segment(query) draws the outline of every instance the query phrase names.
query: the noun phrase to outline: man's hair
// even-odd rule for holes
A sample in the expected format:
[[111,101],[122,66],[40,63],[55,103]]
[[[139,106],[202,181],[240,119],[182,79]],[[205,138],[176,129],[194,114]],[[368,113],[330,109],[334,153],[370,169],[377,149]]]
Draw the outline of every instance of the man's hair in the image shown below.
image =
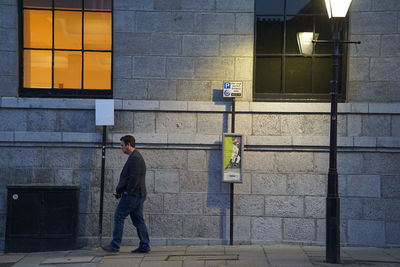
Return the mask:
[[126,136],[122,136],[120,139],[120,141],[123,141],[125,145],[129,144],[133,147],[135,147],[135,138],[133,136],[129,135],[124,135]]

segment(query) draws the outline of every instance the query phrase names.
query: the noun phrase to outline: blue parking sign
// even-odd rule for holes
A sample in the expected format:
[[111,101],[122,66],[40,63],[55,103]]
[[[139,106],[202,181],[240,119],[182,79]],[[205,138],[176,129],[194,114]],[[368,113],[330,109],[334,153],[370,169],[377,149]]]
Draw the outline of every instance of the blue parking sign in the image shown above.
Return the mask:
[[224,82],[224,89],[231,89],[231,83],[229,82]]

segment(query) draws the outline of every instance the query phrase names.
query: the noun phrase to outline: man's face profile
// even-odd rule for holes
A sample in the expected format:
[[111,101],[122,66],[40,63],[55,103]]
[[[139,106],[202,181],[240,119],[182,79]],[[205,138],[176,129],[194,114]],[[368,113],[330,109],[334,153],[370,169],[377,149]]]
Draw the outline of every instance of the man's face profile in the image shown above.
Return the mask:
[[130,145],[129,143],[127,144],[124,143],[124,141],[121,141],[121,144],[120,144],[122,152],[125,154],[129,154],[129,149]]

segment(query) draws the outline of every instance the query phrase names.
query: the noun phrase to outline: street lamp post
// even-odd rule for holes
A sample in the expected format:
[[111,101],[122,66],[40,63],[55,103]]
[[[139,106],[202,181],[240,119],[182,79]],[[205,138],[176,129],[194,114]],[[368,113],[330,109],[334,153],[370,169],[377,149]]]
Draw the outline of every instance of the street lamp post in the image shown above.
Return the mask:
[[339,76],[339,48],[340,32],[338,28],[340,23],[341,22],[333,20],[332,25],[332,31],[333,52],[332,69],[331,102],[330,125],[330,137],[329,160],[328,185],[326,204],[326,261],[330,263],[340,263],[340,199],[338,193],[338,183],[337,160],[337,99]]
[[328,183],[326,203],[326,262],[331,263],[340,263],[340,199],[338,193],[337,151],[337,98],[339,83],[339,77],[340,43],[348,43],[348,42],[340,40],[340,36],[343,19],[346,15],[352,0],[325,0],[327,11],[332,24],[332,37],[333,51],[332,74],[331,97],[330,130],[329,168],[328,177]]
[[308,32],[301,32],[297,33],[297,38],[300,52],[305,56],[313,55],[313,44],[318,43],[329,43],[333,44],[332,65],[331,98],[330,127],[329,169],[328,174],[328,183],[326,203],[326,262],[331,263],[340,263],[340,199],[338,193],[337,151],[337,97],[339,86],[340,48],[340,44],[345,44],[354,43],[358,44],[361,42],[343,41],[340,36],[342,30],[343,20],[346,15],[352,0],[325,0],[328,15],[331,21],[332,31],[332,40],[316,40],[318,37],[318,33]]

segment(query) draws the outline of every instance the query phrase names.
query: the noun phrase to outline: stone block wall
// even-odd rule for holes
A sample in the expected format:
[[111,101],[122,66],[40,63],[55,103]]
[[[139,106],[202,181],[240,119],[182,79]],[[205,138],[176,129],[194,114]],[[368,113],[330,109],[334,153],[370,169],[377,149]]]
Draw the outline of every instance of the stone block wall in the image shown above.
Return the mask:
[[17,53],[18,49],[17,42],[17,12],[16,1],[9,0],[5,1],[0,1],[0,56],[1,60],[0,67],[0,96],[17,96],[18,76],[17,77],[18,69],[18,60]]
[[114,67],[114,97],[120,99],[178,100],[183,101],[209,101],[221,99],[221,94],[214,94],[214,90],[221,90],[223,80],[239,80],[244,82],[244,100],[250,100],[252,96],[253,55],[254,23],[254,0],[209,0],[203,1],[189,0],[155,1],[140,1],[115,1],[114,8]]
[[[229,103],[217,103],[149,101],[116,101],[115,125],[108,128],[108,147],[106,155],[106,172],[103,240],[108,240],[112,234],[113,212],[117,203],[112,194],[118,181],[120,171],[126,159],[118,147],[120,135],[134,134],[148,167],[147,179],[148,197],[144,208],[153,245],[204,244],[226,244],[229,239],[229,185],[221,182],[221,133],[230,131]],[[305,106],[300,103],[279,104],[280,113],[275,113],[275,106],[244,102],[239,105],[236,123],[238,132],[245,134],[244,173],[243,183],[235,185],[234,228],[234,241],[239,244],[295,243],[325,244],[325,204],[328,163],[329,105]],[[0,174],[2,202],[0,202],[1,223],[0,232],[4,237],[6,204],[6,185],[32,183],[77,184],[81,187],[79,234],[81,245],[97,246],[101,156],[101,127],[94,127],[94,100],[65,100],[50,104],[44,99],[2,98],[0,114]],[[338,169],[341,201],[341,240],[344,245],[390,246],[399,244],[397,233],[400,221],[397,211],[400,207],[400,169],[399,160],[400,134],[396,127],[400,112],[396,104],[340,104]],[[127,220],[123,244],[135,244],[136,232]]]
[[[241,244],[290,243],[323,244],[325,239],[325,206],[329,135],[329,103],[272,103],[252,102],[254,23],[254,0],[114,0],[114,49],[113,90],[115,102],[115,126],[108,127],[105,195],[104,240],[110,237],[112,231],[113,213],[116,203],[112,195],[126,157],[118,150],[119,138],[125,134],[134,134],[148,165],[147,184],[149,194],[145,210],[153,245],[204,244],[227,244],[229,237],[229,185],[221,183],[221,134],[229,131],[231,126],[230,103],[220,99],[223,80],[240,80],[244,82],[244,97],[236,103],[236,132],[245,134],[244,175],[243,184],[235,184],[234,241]],[[400,166],[400,97],[398,73],[399,5],[397,0],[353,0],[350,20],[350,39],[363,42],[349,47],[347,102],[339,105],[338,132],[338,165],[341,202],[341,240],[344,245],[399,246]],[[97,245],[101,157],[101,128],[95,126],[94,99],[18,98],[17,0],[0,0],[0,152],[0,250],[4,248],[6,202],[6,185],[33,183],[79,184],[81,189],[80,201],[79,236],[81,245]],[[128,221],[125,228],[125,244],[136,243],[136,233]]]
[[355,41],[361,41],[361,45],[350,45],[349,62],[348,95],[347,100],[353,102],[400,102],[400,76],[398,70],[400,66],[400,48],[397,41],[400,37],[400,30],[398,26],[398,18],[400,6],[397,0],[353,0],[350,19],[350,38]]

